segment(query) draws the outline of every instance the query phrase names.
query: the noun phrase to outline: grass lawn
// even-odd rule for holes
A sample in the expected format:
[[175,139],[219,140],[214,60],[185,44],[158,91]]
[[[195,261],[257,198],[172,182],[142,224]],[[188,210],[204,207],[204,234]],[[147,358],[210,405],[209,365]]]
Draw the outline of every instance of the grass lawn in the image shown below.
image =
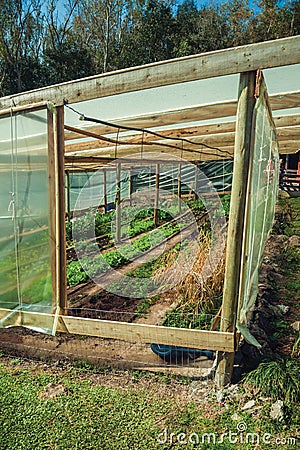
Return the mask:
[[[249,399],[253,397],[253,393],[240,391],[235,398],[220,404],[213,393],[212,384],[181,381],[165,376],[160,376],[137,372],[111,372],[93,368],[70,365],[61,367],[9,358],[2,356],[0,370],[1,411],[0,428],[0,448],[32,450],[47,449],[118,450],[169,449],[180,448],[227,449],[276,448],[275,439],[285,440],[296,437],[296,411],[291,408],[287,419],[281,422],[270,420],[269,413],[271,404],[270,399],[255,398],[255,407],[245,411],[241,409]],[[253,447],[252,438],[260,441],[259,447]],[[283,448],[297,448],[293,443],[284,445]],[[258,433],[248,437],[247,433]],[[222,433],[227,433],[222,441]],[[209,437],[206,433],[212,433]]]

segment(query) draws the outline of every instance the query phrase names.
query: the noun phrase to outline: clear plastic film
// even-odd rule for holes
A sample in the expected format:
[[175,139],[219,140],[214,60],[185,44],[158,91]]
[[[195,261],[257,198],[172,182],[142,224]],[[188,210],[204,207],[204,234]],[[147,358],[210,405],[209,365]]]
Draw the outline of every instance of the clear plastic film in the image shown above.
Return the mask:
[[50,333],[54,333],[54,316],[45,316],[42,321],[35,315],[30,313],[40,313],[53,314],[57,309],[54,301],[51,265],[51,252],[49,219],[50,213],[48,163],[48,135],[47,108],[40,110],[23,112],[1,117],[0,122],[1,135],[0,144],[0,166],[1,174],[0,199],[0,326],[4,327],[18,325],[26,326]]
[[[83,210],[104,205],[104,172],[100,170],[97,172],[70,172],[67,176],[70,178],[66,184],[66,198],[69,198],[69,205],[65,205],[71,209],[67,212],[73,211],[79,194],[81,198],[81,202],[80,206]],[[132,181],[131,188],[133,192],[154,188],[156,183],[156,164],[140,167],[132,167],[131,170],[121,170],[121,200],[130,196],[130,176]],[[231,191],[233,164],[233,159],[221,161],[212,161],[199,163],[198,166],[211,182],[218,192],[226,192]],[[159,169],[160,181],[160,188],[171,193],[176,193],[178,190],[178,184],[176,180],[178,176],[178,165],[166,164],[160,164]],[[117,188],[116,179],[116,170],[106,170],[106,204],[115,205]],[[195,182],[195,171],[193,167],[184,165],[180,173],[181,187],[182,194],[189,194],[191,183]],[[84,186],[84,196],[81,192]]]
[[245,228],[244,255],[245,264],[242,268],[239,309],[237,324],[237,328],[241,331],[247,341],[258,347],[260,346],[256,339],[251,335],[248,329],[248,314],[255,303],[258,291],[258,279],[259,269],[261,265],[266,242],[273,225],[278,189],[279,165],[279,156],[275,130],[268,106],[265,87],[263,83],[259,99],[256,104],[254,113],[255,117],[255,129],[253,159],[249,174],[250,180]]

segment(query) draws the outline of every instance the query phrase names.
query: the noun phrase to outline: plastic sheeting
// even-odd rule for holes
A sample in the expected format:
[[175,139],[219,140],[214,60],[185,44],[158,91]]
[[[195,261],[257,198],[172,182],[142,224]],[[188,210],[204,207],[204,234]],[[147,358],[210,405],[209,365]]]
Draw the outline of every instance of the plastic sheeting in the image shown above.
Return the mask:
[[42,330],[38,320],[31,314],[25,315],[21,312],[32,312],[53,313],[56,309],[53,303],[53,292],[51,268],[51,256],[49,222],[48,141],[47,109],[37,111],[25,112],[0,118],[1,139],[0,144],[0,166],[1,174],[0,199],[0,327],[22,325],[50,333],[54,333],[54,321],[53,317],[44,318]]
[[[102,169],[97,172],[70,172],[68,175],[69,179],[65,186],[69,186],[69,192],[66,192],[66,198],[69,198],[69,205],[70,211],[74,211],[75,205],[80,192],[84,187],[84,192],[80,196],[81,201],[79,206],[82,210],[94,207],[103,206],[104,202],[104,175]],[[131,170],[121,170],[121,200],[130,197],[129,187],[129,179],[132,178],[132,193],[146,189],[155,188],[156,178],[156,164],[151,165],[133,166]],[[213,161],[199,164],[197,167],[207,176],[217,191],[222,192],[231,191],[233,164],[233,159],[221,161]],[[178,164],[160,164],[159,188],[174,193],[178,193]],[[191,185],[195,191],[201,191],[201,186],[194,184],[197,182],[193,168],[191,164],[183,165],[180,175],[181,183],[181,193],[186,194],[191,191]],[[106,180],[107,204],[115,205],[116,193],[116,170],[106,170]],[[203,190],[207,190],[206,185]],[[197,184],[201,183],[200,179]]]
[[[80,208],[83,210],[104,205],[104,171],[99,171],[97,172],[76,172],[68,174],[69,179],[66,185],[66,198],[69,198],[69,205],[70,211],[74,211],[78,196],[81,192],[80,199]],[[116,196],[116,170],[106,170],[106,204],[115,204]],[[120,178],[121,180],[121,199],[129,197],[129,170],[121,170]],[[68,206],[67,201],[66,203],[66,209]],[[83,192],[80,191],[84,188]]]
[[247,341],[259,348],[260,345],[253,336],[249,333],[247,315],[255,303],[258,291],[258,275],[263,256],[264,248],[273,224],[277,196],[279,172],[279,158],[275,130],[267,105],[265,95],[265,89],[263,88],[254,111],[256,122],[253,161],[250,176],[250,186],[247,209],[247,214],[245,228],[245,264],[242,269],[242,273],[240,293],[240,308],[237,323],[237,327],[241,332]]

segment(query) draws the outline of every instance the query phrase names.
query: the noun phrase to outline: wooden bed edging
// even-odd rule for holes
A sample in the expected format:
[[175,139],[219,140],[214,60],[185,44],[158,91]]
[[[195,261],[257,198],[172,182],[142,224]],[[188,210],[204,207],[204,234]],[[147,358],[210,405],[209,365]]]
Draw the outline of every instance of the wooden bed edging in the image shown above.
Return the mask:
[[13,320],[14,325],[21,325],[33,328],[48,328],[50,319],[54,320],[57,319],[57,326],[56,331],[73,334],[90,336],[136,342],[172,345],[226,352],[234,352],[235,344],[235,337],[234,333],[169,327],[141,324],[127,323],[114,321],[93,319],[77,317],[41,313],[24,311],[23,312],[0,309],[0,318],[4,318],[8,313],[19,315],[19,318]]

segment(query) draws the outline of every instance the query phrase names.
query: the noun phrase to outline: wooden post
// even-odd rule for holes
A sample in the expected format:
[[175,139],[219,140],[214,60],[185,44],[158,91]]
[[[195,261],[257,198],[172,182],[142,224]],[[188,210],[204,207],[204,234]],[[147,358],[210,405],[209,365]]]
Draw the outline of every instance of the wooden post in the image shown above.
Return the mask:
[[160,173],[160,165],[158,164],[156,164],[156,170],[155,189],[154,208],[154,223],[156,227],[158,224],[158,213],[159,195],[159,191]]
[[178,194],[177,192],[178,198],[178,215],[182,214],[181,213],[181,165],[179,162],[178,167]]
[[56,258],[57,260],[56,237],[57,236],[56,229],[56,185],[55,180],[56,176],[55,173],[56,169],[55,162],[55,149],[54,145],[55,141],[54,134],[54,117],[52,112],[48,109],[47,113],[48,131],[48,171],[49,193],[50,218],[49,223],[50,244],[51,248],[51,263],[52,285],[52,300],[53,308],[55,309],[57,305],[57,265]]
[[195,165],[195,183],[194,196],[194,200],[197,200],[198,196],[198,190],[197,192],[198,182],[198,167],[199,166]]
[[103,192],[104,206],[105,214],[107,211],[107,182],[106,171],[107,170],[103,169]]
[[65,221],[65,196],[64,187],[65,183],[64,168],[64,106],[60,106],[56,108],[56,112],[54,115],[54,134],[55,182],[55,193],[56,199],[55,203],[56,211],[56,261],[57,297],[62,314],[66,313],[67,306],[66,283],[66,244]]
[[65,190],[65,197],[67,209],[66,216],[67,220],[69,221],[71,217],[70,212],[70,175],[69,171],[66,171],[65,174],[66,185]]
[[132,171],[133,170],[129,169],[129,192],[130,206],[132,206],[132,200],[131,196],[132,198],[133,188],[133,184]]
[[116,242],[119,242],[121,233],[120,234],[121,228],[121,212],[120,208],[121,198],[121,163],[119,162],[117,163],[116,174],[116,206],[115,204],[116,210]]
[[[243,235],[248,183],[249,168],[253,157],[253,115],[255,103],[255,95],[256,71],[252,71],[240,75],[239,95],[235,143],[232,190],[227,242],[224,288],[220,331],[225,332],[235,332],[237,309],[239,292],[241,268]],[[225,352],[219,352],[215,381],[219,388],[221,388],[230,383],[232,375],[234,359],[234,352],[229,353]]]

